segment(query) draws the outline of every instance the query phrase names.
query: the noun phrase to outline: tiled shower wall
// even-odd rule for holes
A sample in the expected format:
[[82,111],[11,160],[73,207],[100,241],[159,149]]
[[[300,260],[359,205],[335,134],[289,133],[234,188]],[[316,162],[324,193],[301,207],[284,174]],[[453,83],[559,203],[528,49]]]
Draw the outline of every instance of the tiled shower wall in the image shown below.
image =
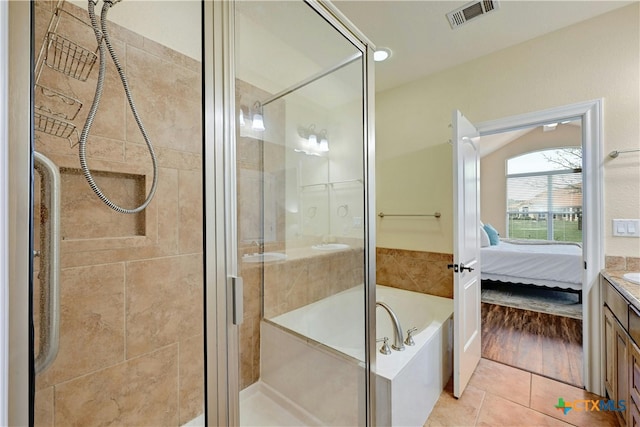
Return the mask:
[[453,277],[452,270],[447,269],[447,265],[453,262],[453,255],[449,254],[397,249],[377,248],[376,261],[376,280],[378,284],[442,297],[453,298]]
[[[65,139],[36,132],[36,149],[54,161],[62,171],[62,206],[60,348],[54,364],[36,377],[36,425],[180,425],[202,413],[204,388],[203,347],[202,151],[201,63],[117,25],[110,26],[115,48],[128,75],[135,102],[157,154],[159,166],[158,188],[154,200],[143,213],[134,215],[119,214],[104,206],[92,192],[79,171],[78,150]],[[114,66],[109,59],[103,98],[87,146],[88,162],[104,192],[120,204],[131,207],[143,200],[149,189],[152,175],[151,162],[146,147],[129,108]],[[73,123],[81,129],[93,98],[98,68],[96,64],[86,82],[65,76],[45,66],[38,82],[77,98],[85,104]],[[58,28],[76,43],[96,47],[91,31],[64,15]],[[36,56],[52,14],[53,3],[39,0],[36,5]],[[64,8],[76,16],[86,16],[86,11],[66,3]]]

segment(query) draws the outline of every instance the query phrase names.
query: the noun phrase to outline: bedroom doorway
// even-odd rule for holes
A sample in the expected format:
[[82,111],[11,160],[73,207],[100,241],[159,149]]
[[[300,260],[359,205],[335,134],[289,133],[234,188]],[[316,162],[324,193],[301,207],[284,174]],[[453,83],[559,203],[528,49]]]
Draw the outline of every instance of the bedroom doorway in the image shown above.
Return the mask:
[[[570,220],[578,221],[582,237],[582,261],[583,265],[581,291],[578,295],[582,295],[582,320],[561,316],[564,322],[580,322],[569,329],[581,332],[582,340],[578,346],[572,346],[573,350],[582,353],[576,357],[581,363],[582,368],[576,367],[581,373],[582,384],[587,390],[597,393],[601,392],[600,370],[601,358],[598,350],[600,345],[600,324],[598,274],[603,266],[602,241],[601,184],[602,178],[601,155],[601,128],[602,106],[601,100],[597,100],[481,123],[477,125],[482,138],[480,144],[482,153],[484,140],[489,140],[488,136],[504,137],[510,132],[530,133],[531,128],[547,124],[575,126],[564,122],[575,121],[580,124],[582,167],[580,174],[582,178],[582,189],[584,193],[581,216]],[[522,313],[504,309],[500,317],[493,313],[493,319],[499,319],[504,323],[506,319],[518,319],[521,325],[519,330],[532,330],[532,325],[539,324],[549,327],[553,324],[540,313],[532,310],[535,320],[523,318]],[[507,229],[513,234],[517,234],[517,223],[514,216],[509,225],[509,214],[506,208],[507,199],[506,190],[506,171],[503,165],[501,169],[505,182],[504,199],[505,208],[502,212],[503,236],[507,234]],[[566,332],[567,326],[560,323],[557,327],[566,331],[556,341],[565,346],[576,337]],[[553,356],[537,356],[541,358],[560,358],[559,363],[567,363],[562,352],[553,352]],[[557,230],[558,222],[553,222],[553,214],[544,220],[551,218],[551,237]],[[522,347],[527,348],[527,341],[520,340]],[[481,220],[485,215],[485,205],[482,209]],[[540,346],[540,342],[534,342],[532,346]],[[579,297],[565,293],[567,297]],[[491,188],[488,192],[495,192],[495,188]],[[577,211],[571,214],[577,216]]]
[[490,359],[579,387],[583,386],[582,363],[582,244],[583,238],[582,215],[582,132],[580,119],[568,119],[485,136],[480,142],[481,164],[480,176],[482,219],[486,227],[496,228],[500,236],[486,237],[481,247],[482,267],[482,357]]

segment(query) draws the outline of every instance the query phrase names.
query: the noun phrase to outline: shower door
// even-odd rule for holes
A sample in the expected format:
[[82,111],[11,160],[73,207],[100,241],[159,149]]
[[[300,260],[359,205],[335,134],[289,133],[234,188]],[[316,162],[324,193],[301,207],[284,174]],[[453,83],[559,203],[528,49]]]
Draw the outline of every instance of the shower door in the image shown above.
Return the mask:
[[234,113],[232,168],[236,169],[232,218],[236,218],[234,240],[237,257],[231,264],[232,275],[242,277],[242,298],[237,290],[234,299],[242,301],[242,316],[237,315],[231,331],[238,343],[237,373],[230,372],[231,400],[239,402],[239,410],[232,408],[231,423],[242,425],[365,425],[369,423],[370,376],[369,323],[374,264],[371,210],[370,153],[370,77],[366,39],[354,36],[331,12],[338,13],[323,3],[297,1],[243,2],[234,2],[233,19]]
[[[163,425],[204,424],[204,305],[202,89],[200,2],[121,2],[112,4],[107,25],[110,42],[125,73],[129,91],[125,91],[109,51],[103,56],[106,63],[103,92],[85,144],[87,166],[99,190],[114,203],[132,211],[150,197],[150,204],[133,213],[121,213],[103,203],[89,185],[78,157],[87,119],[91,118],[101,71],[97,39],[89,20],[86,2],[38,1],[33,3],[33,122],[36,165],[33,183],[33,313],[35,368],[33,420],[36,426],[99,425]],[[95,14],[107,13],[99,1]],[[105,44],[107,33],[101,33]]]

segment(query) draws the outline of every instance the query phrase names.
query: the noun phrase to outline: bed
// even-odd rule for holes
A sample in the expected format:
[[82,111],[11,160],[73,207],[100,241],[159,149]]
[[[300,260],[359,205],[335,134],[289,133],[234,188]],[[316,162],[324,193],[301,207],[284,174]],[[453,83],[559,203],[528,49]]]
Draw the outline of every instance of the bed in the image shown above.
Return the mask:
[[501,239],[497,245],[486,246],[481,248],[481,280],[486,280],[562,289],[570,292],[577,293],[581,298],[583,269],[583,260],[581,245],[563,242],[531,241]]

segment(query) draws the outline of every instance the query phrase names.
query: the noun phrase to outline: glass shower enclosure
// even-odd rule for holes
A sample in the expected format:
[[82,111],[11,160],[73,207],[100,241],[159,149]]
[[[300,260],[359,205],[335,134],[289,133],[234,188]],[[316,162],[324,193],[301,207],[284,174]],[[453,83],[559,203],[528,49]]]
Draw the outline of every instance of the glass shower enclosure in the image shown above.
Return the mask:
[[336,18],[337,11],[325,3],[276,1],[272,2],[236,2],[233,9],[234,115],[236,204],[236,274],[243,279],[243,316],[238,328],[239,425],[365,425],[368,421],[369,377],[368,301],[374,297],[368,287],[375,279],[368,269],[374,262],[370,225],[372,181],[368,169],[371,165],[368,107],[371,101],[367,84],[370,78],[366,40],[358,38]]

